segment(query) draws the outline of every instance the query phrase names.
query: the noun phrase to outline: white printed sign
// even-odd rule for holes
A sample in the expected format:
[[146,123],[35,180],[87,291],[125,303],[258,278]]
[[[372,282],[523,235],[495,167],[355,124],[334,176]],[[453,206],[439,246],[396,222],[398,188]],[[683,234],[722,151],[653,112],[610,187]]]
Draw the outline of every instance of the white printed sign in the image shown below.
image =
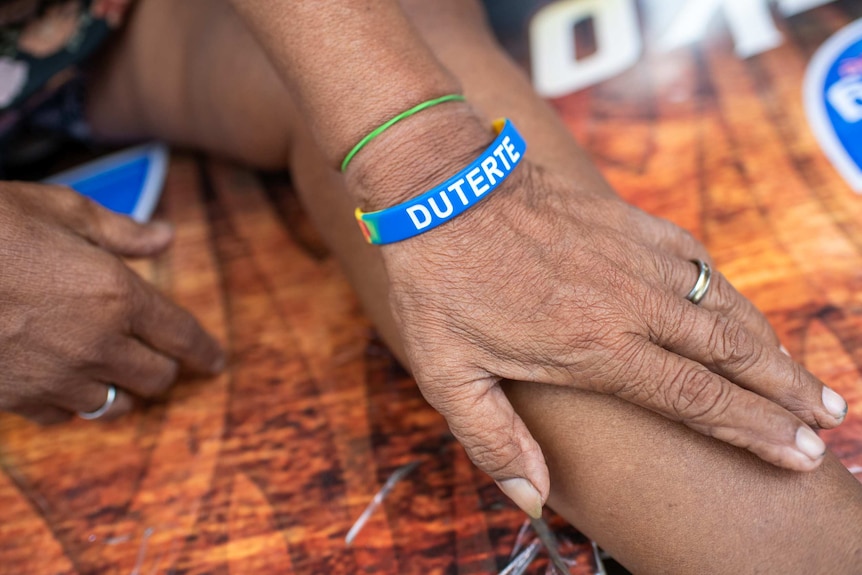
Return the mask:
[[[643,51],[636,0],[559,0],[544,7],[535,14],[530,26],[530,41],[534,82],[537,92],[546,97],[559,97],[598,83],[617,75],[636,63]],[[770,8],[774,4],[783,15],[791,16],[835,0],[646,0],[644,4],[646,20],[656,47],[661,50],[671,50],[702,40],[714,18],[723,17],[734,40],[737,54],[741,57],[749,57],[776,47],[782,43],[782,37],[775,24]],[[578,60],[576,53],[576,25],[587,19],[593,19],[596,39],[596,53]]]

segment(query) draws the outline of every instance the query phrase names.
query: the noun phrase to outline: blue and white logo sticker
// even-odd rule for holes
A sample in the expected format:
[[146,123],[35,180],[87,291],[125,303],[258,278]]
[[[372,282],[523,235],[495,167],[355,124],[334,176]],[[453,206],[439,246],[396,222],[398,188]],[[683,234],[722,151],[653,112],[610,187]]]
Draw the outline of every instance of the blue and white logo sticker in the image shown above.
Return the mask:
[[805,105],[810,124],[826,154],[841,174],[857,192],[862,193],[862,20],[857,20],[834,35],[818,50],[809,66],[805,81]]

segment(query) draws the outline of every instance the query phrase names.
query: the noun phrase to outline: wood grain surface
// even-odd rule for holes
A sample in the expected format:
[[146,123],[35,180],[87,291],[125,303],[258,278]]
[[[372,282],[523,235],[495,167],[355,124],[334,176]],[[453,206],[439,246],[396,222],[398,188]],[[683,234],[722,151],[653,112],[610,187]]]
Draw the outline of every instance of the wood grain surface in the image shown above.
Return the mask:
[[[258,176],[240,168],[189,155],[174,155],[159,215],[177,224],[178,238],[171,251],[154,262],[137,262],[134,268],[192,311],[230,348],[229,372],[210,380],[184,379],[166,399],[113,424],[75,422],[44,430],[13,416],[0,416],[0,574],[217,574],[494,573],[506,565],[524,518],[470,462],[448,433],[442,418],[425,404],[412,381],[380,343],[339,270],[307,222],[285,178]],[[802,77],[813,50],[833,32],[862,14],[862,3],[842,1],[783,22],[784,46],[748,60],[737,59],[725,28],[717,27],[703,46],[662,54],[648,53],[634,69],[600,86],[553,102],[566,122],[625,198],[692,231],[707,244],[723,272],[768,315],[794,357],[843,394],[852,404],[847,423],[823,436],[848,467],[862,478],[862,197],[853,194],[825,158],[808,127],[801,102]],[[349,548],[344,535],[394,470],[416,460],[420,466],[392,490]],[[593,573],[590,545],[578,532],[552,520],[578,575]],[[528,573],[545,573],[547,562],[542,553]]]

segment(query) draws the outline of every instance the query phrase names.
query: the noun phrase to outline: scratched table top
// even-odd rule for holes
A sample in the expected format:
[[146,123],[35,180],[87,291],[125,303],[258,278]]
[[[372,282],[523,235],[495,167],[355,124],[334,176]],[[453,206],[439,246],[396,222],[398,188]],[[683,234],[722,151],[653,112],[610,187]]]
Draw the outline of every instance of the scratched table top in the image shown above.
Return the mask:
[[[135,269],[193,312],[230,348],[231,360],[227,373],[211,380],[184,379],[163,403],[153,404],[116,423],[96,424],[79,421],[43,430],[14,416],[0,416],[0,574],[406,573],[494,573],[506,566],[525,518],[473,467],[436,413],[425,404],[412,381],[380,343],[337,266],[305,218],[286,178],[264,177],[209,159],[174,154],[159,215],[177,224],[177,240],[170,252],[154,261],[134,263]],[[862,198],[853,193],[825,158],[806,123],[801,96],[802,77],[813,51],[832,33],[862,14],[859,4],[845,0],[781,22],[783,46],[747,60],[737,59],[726,31],[718,28],[703,46],[647,55],[632,70],[592,88],[553,102],[567,124],[627,200],[687,227],[707,244],[723,272],[768,315],[794,357],[843,394],[852,404],[847,423],[823,436],[848,467],[862,478]],[[589,540],[552,518],[575,574],[594,572]],[[393,472],[414,462],[419,466],[395,485],[349,548],[344,536]],[[527,573],[546,573],[547,559],[541,553]]]

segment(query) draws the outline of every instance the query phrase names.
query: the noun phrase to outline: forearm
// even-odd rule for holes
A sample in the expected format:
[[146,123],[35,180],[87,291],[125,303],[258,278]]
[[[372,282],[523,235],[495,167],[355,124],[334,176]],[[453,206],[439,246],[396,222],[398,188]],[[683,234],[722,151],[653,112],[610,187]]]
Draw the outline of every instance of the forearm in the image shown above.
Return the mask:
[[459,83],[439,62],[410,23],[396,0],[330,0],[310,2],[262,2],[258,0],[232,0],[232,4],[266,51],[277,70],[289,87],[329,165],[337,166],[352,147],[366,134],[393,116],[421,102],[461,90]]
[[[636,573],[740,573],[759,572],[808,573],[814,572],[853,573],[862,549],[862,528],[857,520],[862,510],[862,487],[831,455],[820,469],[808,474],[777,469],[741,450],[706,437],[617,398],[530,383],[508,383],[507,394],[541,444],[549,462],[552,477],[550,505],[574,525],[599,542]],[[324,168],[313,149],[298,147],[293,176],[313,219],[333,248],[376,327],[401,361],[406,363],[406,355],[388,304],[389,285],[379,251],[365,244],[353,226],[351,208],[338,177]]]
[[549,106],[536,97],[526,76],[495,45],[478,2],[373,1],[365,3],[331,0],[326,2],[278,4],[238,0],[231,0],[286,82],[329,166],[336,167],[355,143],[381,123],[420,102],[444,94],[463,91],[472,105],[451,104],[428,110],[392,129],[356,158],[347,189],[355,203],[367,210],[386,207],[415,195],[459,169],[490,140],[489,121],[503,116],[512,118],[528,140],[532,157],[542,163],[553,162],[559,171],[594,194],[614,195],[585,152],[579,148]]
[[[781,471],[738,449],[720,443],[615,398],[545,386],[509,383],[508,395],[547,453],[552,473],[551,504],[568,519],[596,539],[637,572],[725,573],[761,570],[792,573],[813,572],[825,567],[836,573],[851,573],[862,536],[857,519],[862,509],[862,486],[832,457],[813,474]],[[479,34],[459,33],[452,20],[479,17],[466,3],[436,13],[419,1],[407,1],[408,15],[423,19],[422,32],[439,57],[456,73],[473,105],[484,116],[511,115],[531,144],[531,160],[587,186],[612,193],[585,156],[506,58]],[[350,204],[341,191],[342,180],[322,167],[318,154],[308,146],[296,146],[294,178],[312,216],[339,258],[379,331],[402,361],[407,358],[387,303],[388,281],[378,250],[366,246],[353,226]],[[806,545],[794,545],[797,536]],[[471,56],[457,58],[459,51]]]
[[[822,467],[810,473],[791,472],[774,467],[737,448],[706,437],[617,398],[531,383],[510,383],[505,387],[509,398],[540,443],[548,459],[552,479],[550,506],[598,542],[636,573],[744,573],[755,572],[854,574],[862,548],[862,527],[857,520],[862,512],[862,486],[830,454]],[[388,304],[389,285],[379,251],[365,244],[353,226],[351,208],[338,177],[323,167],[313,149],[298,148],[293,176],[310,214],[338,257],[376,327],[405,366],[406,355]]]

